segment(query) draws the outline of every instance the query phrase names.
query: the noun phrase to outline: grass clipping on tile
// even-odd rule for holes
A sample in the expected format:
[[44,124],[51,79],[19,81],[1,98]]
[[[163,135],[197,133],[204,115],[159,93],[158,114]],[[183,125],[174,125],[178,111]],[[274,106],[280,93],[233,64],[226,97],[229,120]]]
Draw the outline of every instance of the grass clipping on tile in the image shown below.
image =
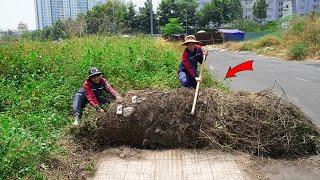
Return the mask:
[[[131,91],[124,96],[124,100],[121,104],[123,108],[132,107],[133,111],[126,116],[117,114],[116,115],[118,103],[114,102],[110,104],[106,113],[86,118],[82,121],[80,126],[73,131],[76,136],[81,138],[83,143],[101,147],[110,146],[127,145],[140,148],[201,148],[206,147],[215,149],[230,150],[239,150],[260,156],[283,157],[293,157],[318,154],[320,135],[319,130],[312,122],[299,108],[282,97],[279,97],[270,90],[265,90],[255,93],[243,91],[228,93],[215,89],[204,89],[200,91],[194,116],[190,114],[194,95],[194,90],[182,88],[181,89],[162,91],[157,90]],[[132,96],[138,96],[138,103],[132,103]]]

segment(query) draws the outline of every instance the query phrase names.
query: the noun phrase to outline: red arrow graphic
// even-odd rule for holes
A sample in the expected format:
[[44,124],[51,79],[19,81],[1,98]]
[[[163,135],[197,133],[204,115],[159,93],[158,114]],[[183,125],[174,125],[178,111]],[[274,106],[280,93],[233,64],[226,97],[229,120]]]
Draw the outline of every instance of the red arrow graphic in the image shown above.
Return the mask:
[[225,78],[237,77],[236,76],[235,74],[241,71],[249,70],[253,70],[253,60],[249,60],[245,62],[238,65],[233,68],[231,68],[231,65],[229,68],[227,73],[226,74]]

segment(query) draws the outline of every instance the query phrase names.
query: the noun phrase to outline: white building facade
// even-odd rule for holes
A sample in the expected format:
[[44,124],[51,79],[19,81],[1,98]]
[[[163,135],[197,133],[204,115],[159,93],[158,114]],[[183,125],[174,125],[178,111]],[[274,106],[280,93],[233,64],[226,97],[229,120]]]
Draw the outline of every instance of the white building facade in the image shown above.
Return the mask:
[[206,6],[206,4],[211,2],[211,0],[196,0],[197,7],[197,11],[198,11],[204,7],[205,4]]
[[28,27],[26,23],[20,22],[18,25],[18,29],[17,27],[18,31],[19,36],[20,35],[28,31]]
[[253,10],[254,2],[255,4],[256,0],[241,0],[241,2],[243,9],[243,17],[246,19],[253,19]]
[[75,19],[81,14],[86,12],[96,5],[101,5],[107,1],[105,0],[34,0],[37,29],[42,29],[46,27],[51,26],[56,22],[59,20]]
[[[295,14],[304,15],[309,14],[314,11],[320,13],[320,0],[266,0],[266,1],[268,5],[267,12],[267,16],[266,20],[269,21],[281,19],[284,16]],[[241,3],[243,7],[243,17],[247,19],[252,19],[253,17],[253,8],[254,2],[255,4],[257,0],[241,0]]]

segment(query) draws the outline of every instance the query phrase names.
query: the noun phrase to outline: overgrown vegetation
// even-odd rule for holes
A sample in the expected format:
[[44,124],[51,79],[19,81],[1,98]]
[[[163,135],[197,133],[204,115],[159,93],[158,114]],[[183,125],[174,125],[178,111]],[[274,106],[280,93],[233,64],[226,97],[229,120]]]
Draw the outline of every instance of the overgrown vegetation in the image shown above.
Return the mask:
[[224,28],[231,29],[238,29],[247,32],[258,32],[262,31],[273,32],[277,31],[281,25],[279,25],[280,21],[270,21],[265,24],[262,24],[262,25],[257,22],[251,20],[245,19],[239,19],[229,24],[224,25]]
[[[35,179],[42,178],[41,170],[47,169],[43,163],[57,147],[55,145],[63,128],[71,122],[68,116],[73,96],[87,76],[87,71],[90,66],[96,66],[100,68],[115,89],[122,93],[130,89],[143,89],[148,88],[167,89],[180,87],[177,77],[177,70],[182,48],[173,44],[169,44],[163,41],[139,37],[132,38],[108,37],[93,36],[91,37],[71,39],[57,43],[53,42],[24,41],[18,42],[7,42],[0,45],[0,84],[1,88],[0,95],[0,179],[16,179],[20,178]],[[213,86],[214,82],[208,74],[204,83],[206,87]]]
[[320,59],[320,16],[316,14],[312,14],[304,17],[294,17],[288,22],[289,26],[287,29],[282,29],[281,31],[272,33],[257,40],[247,41],[239,43],[227,43],[226,47],[232,50],[241,51],[247,50],[252,51],[256,51],[263,54],[268,55],[277,56],[291,60],[302,60],[310,58],[311,59]]
[[[151,34],[151,28],[150,16],[151,12],[151,1],[146,1],[143,6],[136,10],[132,2],[127,3],[117,0],[107,0],[105,4],[94,7],[86,13],[78,16],[75,20],[68,19],[55,22],[53,26],[47,27],[41,30],[37,30],[30,33],[26,33],[22,36],[27,39],[38,40],[57,40],[96,34],[102,35],[127,34]],[[178,19],[182,26],[189,35],[201,29],[208,29],[209,22],[213,22],[214,28],[218,28],[222,24],[229,23],[242,18],[242,10],[240,0],[214,0],[206,5],[197,12],[197,4],[195,0],[162,0],[159,5],[158,9],[153,9],[153,34],[167,33],[160,30],[161,28],[168,24],[170,18],[174,18]],[[175,33],[181,33],[180,29],[176,29]]]
[[169,36],[173,34],[177,33],[179,34],[183,32],[183,29],[178,19],[176,18],[170,18],[168,23],[161,29],[164,35],[165,36]]

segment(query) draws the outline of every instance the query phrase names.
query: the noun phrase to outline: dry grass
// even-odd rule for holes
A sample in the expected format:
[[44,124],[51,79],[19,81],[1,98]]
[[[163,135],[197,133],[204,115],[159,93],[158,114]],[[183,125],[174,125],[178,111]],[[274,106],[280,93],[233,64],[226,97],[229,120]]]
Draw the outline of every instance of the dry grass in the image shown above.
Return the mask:
[[[126,117],[116,114],[117,103],[110,104],[107,114],[84,122],[75,133],[77,137],[84,137],[84,142],[101,146],[110,145],[126,145],[143,148],[174,148],[178,147],[193,148],[211,147],[215,149],[230,150],[239,150],[260,156],[263,155],[275,157],[285,157],[300,156],[316,154],[319,147],[319,131],[305,114],[294,105],[283,98],[279,97],[268,91],[263,91],[256,93],[243,92],[225,93],[219,90],[211,89],[205,89],[200,92],[195,116],[190,115],[193,96],[193,91],[186,89],[179,89],[164,92],[151,90],[130,92],[126,95],[122,105],[126,107],[130,106],[134,108],[134,112],[130,116]],[[134,94],[140,97],[144,97],[145,100],[138,104],[131,104],[131,98]]]
[[295,18],[289,23],[291,24],[289,28],[281,32],[281,36],[277,35],[268,35],[260,39],[236,43],[234,42],[227,42],[221,46],[232,51],[254,51],[260,54],[270,56],[274,56],[289,60],[296,60],[313,59],[320,60],[320,17],[316,15],[311,15],[307,17],[299,17]]

